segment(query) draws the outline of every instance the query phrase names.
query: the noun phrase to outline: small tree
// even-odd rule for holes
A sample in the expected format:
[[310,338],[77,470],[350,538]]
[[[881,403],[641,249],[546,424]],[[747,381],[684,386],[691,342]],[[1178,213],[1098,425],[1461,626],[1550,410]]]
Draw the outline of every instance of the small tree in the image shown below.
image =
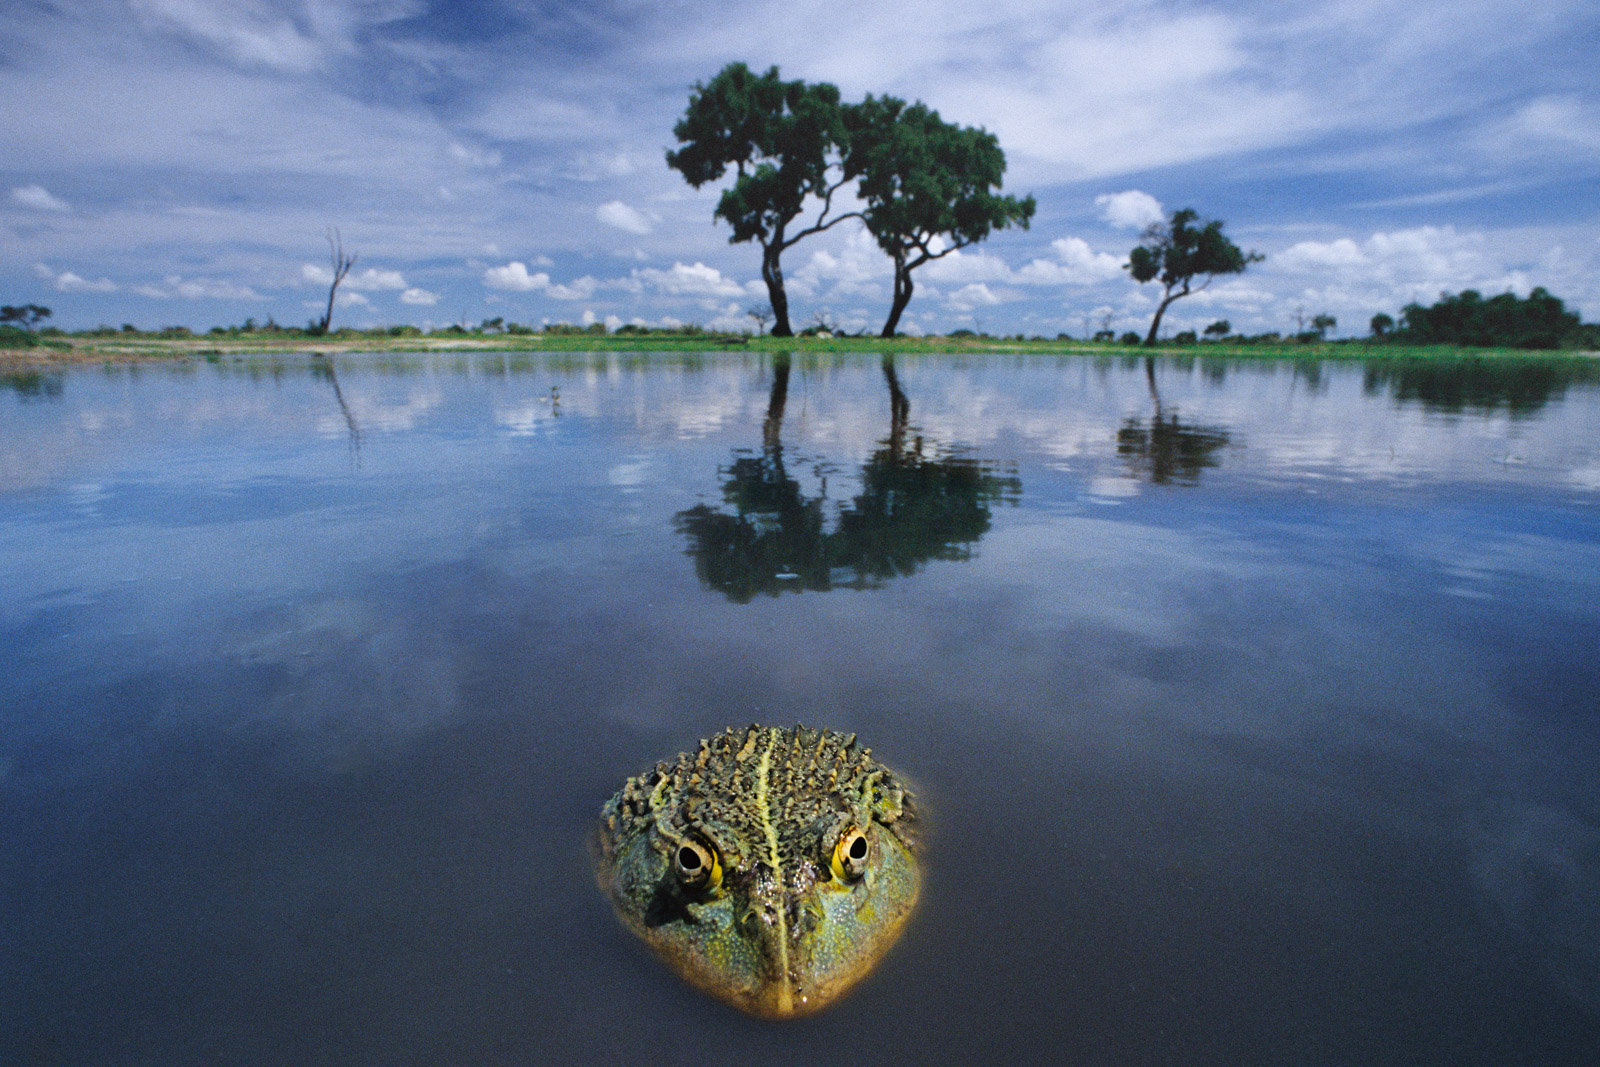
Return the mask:
[[1312,328],[1319,340],[1324,339],[1328,331],[1337,326],[1337,318],[1327,313],[1320,313],[1312,318],[1311,323]]
[[1219,340],[1227,336],[1231,331],[1231,324],[1227,319],[1216,321],[1204,328],[1203,334],[1208,337],[1213,337]]
[[1384,338],[1394,329],[1395,321],[1389,314],[1380,312],[1372,317],[1370,321],[1370,328],[1372,336],[1376,338]]
[[763,335],[768,321],[773,317],[770,309],[757,305],[747,309],[746,313],[756,324],[758,336]]
[[0,324],[13,324],[29,330],[52,315],[52,311],[47,307],[31,303],[26,305],[0,307]]
[[913,293],[912,271],[923,264],[985,239],[994,230],[1016,225],[1026,229],[1037,207],[1034,199],[998,195],[1007,162],[995,136],[982,129],[949,124],[920,102],[911,105],[892,97],[873,98],[870,94],[863,103],[845,110],[850,133],[845,162],[846,174],[860,176],[859,195],[867,204],[863,216],[869,231],[894,262],[894,288],[890,313],[880,335],[893,338],[901,316]]
[[[837,86],[780,80],[776,66],[757,77],[744,63],[730,63],[709,82],[695,86],[685,116],[674,126],[674,135],[684,147],[667,153],[666,162],[696,188],[722,177],[730,166],[736,170],[735,184],[722,194],[713,216],[732,225],[731,244],[755,240],[762,248],[762,274],[774,315],[773,336],[792,336],[780,255],[802,239],[859,214],[852,212],[828,219],[833,193],[846,182],[839,156],[846,136]],[[820,199],[822,209],[811,224],[792,234],[787,231],[810,198]]]
[[326,236],[330,247],[330,257],[332,276],[325,314],[319,322],[314,322],[312,332],[323,336],[329,332],[333,307],[337,289],[356,261],[357,255],[353,253],[347,256],[342,250],[342,238],[337,228],[331,228]]
[[1205,289],[1217,275],[1242,273],[1250,263],[1265,259],[1260,253],[1242,251],[1222,233],[1223,222],[1216,219],[1196,228],[1198,216],[1194,209],[1175,210],[1169,220],[1153,224],[1144,232],[1143,243],[1131,251],[1126,267],[1137,282],[1159,281],[1163,288],[1163,294],[1144,343],[1153,346],[1157,337],[1162,316],[1173,301]]

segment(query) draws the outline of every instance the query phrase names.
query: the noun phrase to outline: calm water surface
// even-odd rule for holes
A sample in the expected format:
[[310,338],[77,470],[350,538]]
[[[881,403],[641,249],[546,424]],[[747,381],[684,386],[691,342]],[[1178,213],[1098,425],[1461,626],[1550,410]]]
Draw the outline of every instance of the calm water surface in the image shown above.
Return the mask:
[[[1585,363],[1300,365],[1033,358],[703,357],[495,355],[278,359],[8,376],[0,399],[0,1062],[30,1065],[372,1064],[672,1063],[977,1060],[1103,1064],[1589,1064],[1600,1037],[1600,377]],[[683,986],[616,925],[588,872],[584,837],[600,804],[627,776],[723,727],[755,721],[851,729],[918,785],[935,819],[925,904],[903,942],[856,994],[820,1017],[785,1026],[747,1020]]]

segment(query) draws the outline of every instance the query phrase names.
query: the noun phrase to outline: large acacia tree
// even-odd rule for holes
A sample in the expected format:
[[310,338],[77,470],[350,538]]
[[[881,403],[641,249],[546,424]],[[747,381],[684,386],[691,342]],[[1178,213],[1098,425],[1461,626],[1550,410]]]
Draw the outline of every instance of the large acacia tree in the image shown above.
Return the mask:
[[995,136],[982,129],[952,125],[921,103],[909,104],[892,97],[870,97],[844,110],[849,133],[845,151],[845,175],[859,178],[859,196],[864,203],[863,220],[881,248],[894,262],[894,288],[890,312],[881,335],[893,338],[900,319],[913,294],[912,272],[923,264],[984,239],[994,230],[1016,225],[1026,228],[1037,207],[1033,199],[998,195],[1006,162]]
[[1163,293],[1144,343],[1149,346],[1155,343],[1162,317],[1173,301],[1205,289],[1217,275],[1242,273],[1250,263],[1265,259],[1260,253],[1242,251],[1222,233],[1223,221],[1213,220],[1195,227],[1198,215],[1192,208],[1175,210],[1168,220],[1152,224],[1143,234],[1143,242],[1132,250],[1126,267],[1136,281],[1142,283],[1157,279],[1163,287]]
[[[673,129],[683,147],[667,153],[667,163],[696,188],[721,178],[730,166],[737,172],[733,185],[723,193],[713,215],[732,226],[731,244],[755,240],[762,248],[761,276],[767,287],[774,320],[772,336],[792,336],[781,264],[782,253],[800,240],[859,214],[851,212],[828,218],[834,194],[847,180],[841,163],[846,134],[837,86],[782,80],[776,66],[759,76],[737,61],[726,66],[708,82],[695,86],[685,115]],[[810,224],[789,232],[809,201],[820,201],[820,212]]]

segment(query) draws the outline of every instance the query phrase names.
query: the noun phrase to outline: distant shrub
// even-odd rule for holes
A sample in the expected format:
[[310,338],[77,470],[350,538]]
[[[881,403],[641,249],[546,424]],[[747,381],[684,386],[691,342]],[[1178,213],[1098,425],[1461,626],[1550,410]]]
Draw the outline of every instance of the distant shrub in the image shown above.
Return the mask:
[[1428,308],[1413,302],[1402,309],[1400,325],[1391,336],[1405,343],[1549,349],[1560,347],[1565,339],[1579,331],[1582,325],[1578,314],[1567,311],[1562,300],[1538,286],[1524,300],[1508,292],[1485,300],[1476,290],[1465,290],[1458,295],[1442,294],[1440,300]]
[[1141,336],[1137,332],[1129,331],[1123,333],[1119,339],[1119,343],[1124,345],[1135,346],[1141,344],[1142,340]]
[[513,322],[506,325],[506,333],[510,335],[524,336],[532,334],[536,332],[532,327],[522,324]]
[[1113,330],[1106,329],[1095,332],[1093,336],[1093,341],[1102,343],[1115,341],[1115,335]]
[[955,339],[971,339],[977,336],[973,330],[965,328],[959,328],[946,335],[950,338]]
[[13,349],[32,348],[38,345],[38,340],[31,331],[8,325],[0,325],[0,349]]
[[1173,338],[1173,343],[1179,345],[1194,345],[1199,341],[1195,330],[1186,330],[1178,332]]

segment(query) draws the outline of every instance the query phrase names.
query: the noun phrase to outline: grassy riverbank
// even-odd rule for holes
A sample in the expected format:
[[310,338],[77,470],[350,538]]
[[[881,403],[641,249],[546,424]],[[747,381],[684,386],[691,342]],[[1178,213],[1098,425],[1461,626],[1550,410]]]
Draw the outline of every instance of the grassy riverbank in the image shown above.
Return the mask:
[[1156,355],[1235,360],[1361,360],[1403,358],[1594,358],[1598,353],[1405,345],[1351,341],[1317,343],[1241,344],[1222,342],[1147,347],[1085,341],[978,337],[825,337],[781,338],[710,334],[439,334],[395,337],[356,332],[321,337],[282,333],[174,338],[150,335],[70,336],[35,337],[33,346],[0,348],[0,363],[16,366],[183,360],[280,353],[329,354],[364,352],[595,351],[616,352],[737,350],[741,351],[811,353],[915,354],[930,353],[1036,355],[1062,354],[1125,357]]

